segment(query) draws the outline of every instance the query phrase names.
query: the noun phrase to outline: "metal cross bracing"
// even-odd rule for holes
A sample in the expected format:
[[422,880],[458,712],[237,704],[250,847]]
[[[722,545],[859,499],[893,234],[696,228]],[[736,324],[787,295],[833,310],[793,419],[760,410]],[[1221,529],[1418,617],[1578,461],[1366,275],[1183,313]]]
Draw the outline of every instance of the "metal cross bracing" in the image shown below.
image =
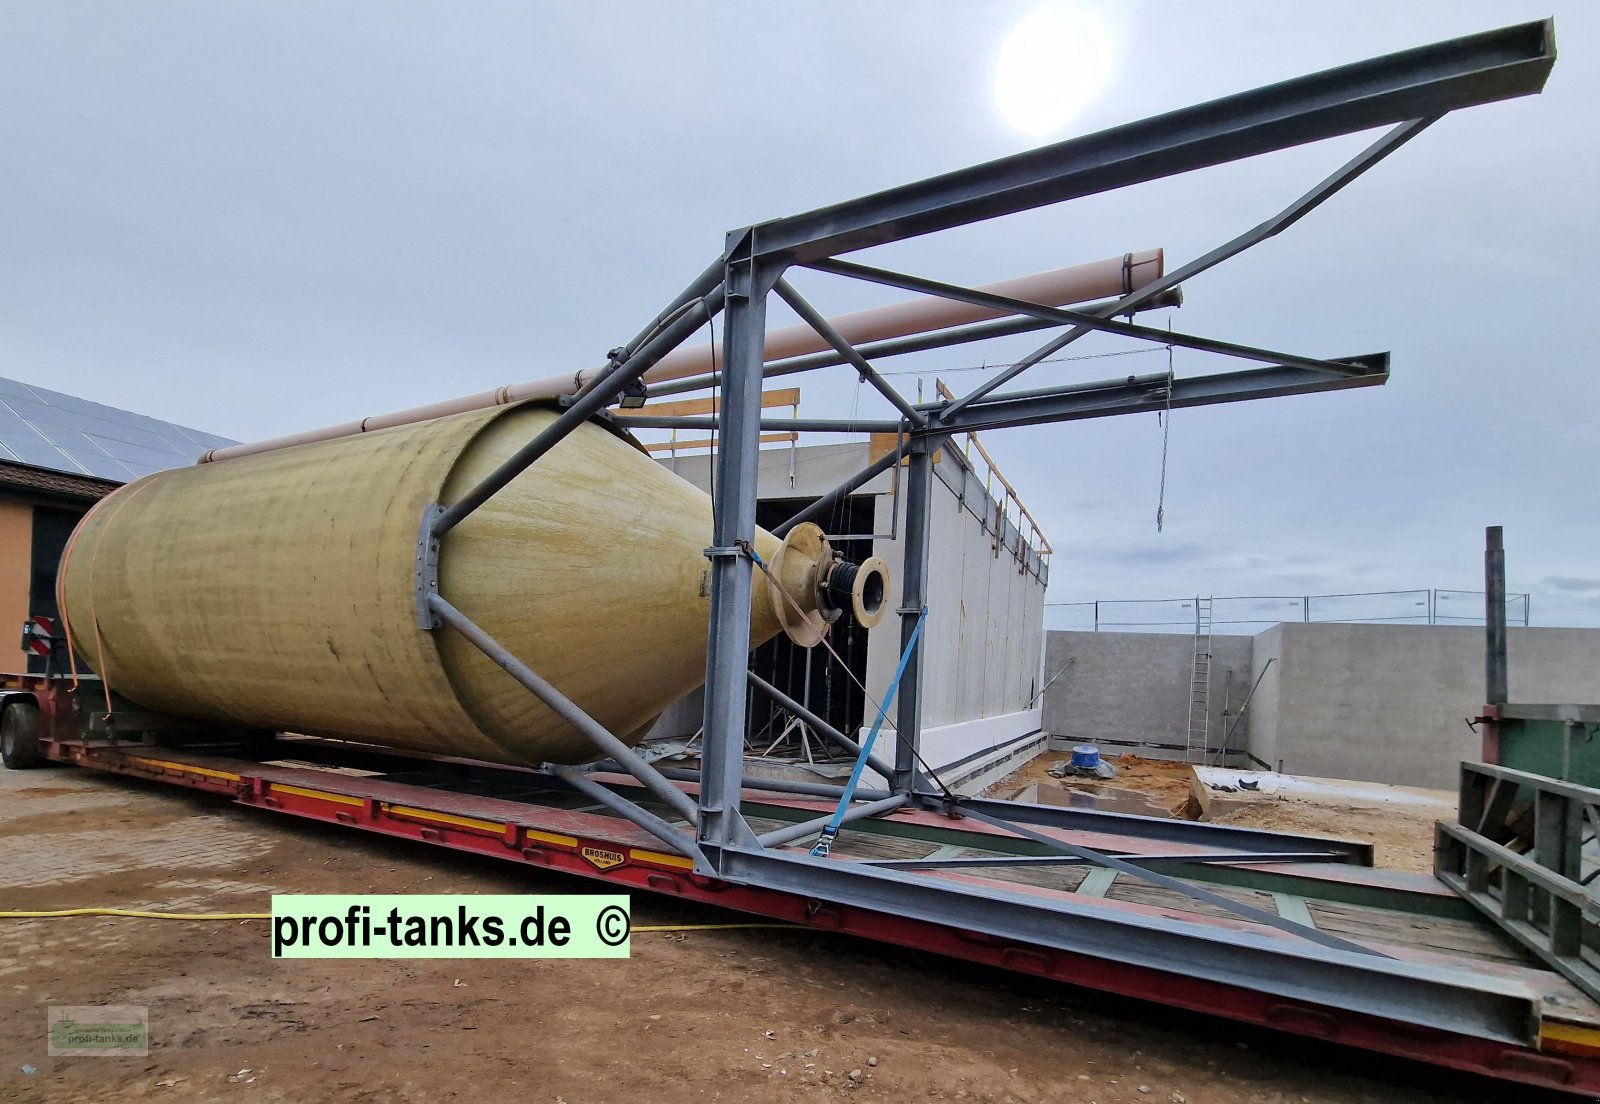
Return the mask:
[[[1308,1008],[1383,1018],[1454,1038],[1527,1046],[1537,999],[1522,987],[1476,970],[1398,959],[1377,948],[1212,892],[1196,881],[1231,867],[1197,851],[1184,861],[1142,863],[1081,841],[1086,813],[1072,810],[952,796],[919,762],[923,673],[917,649],[910,649],[894,712],[894,759],[873,762],[887,788],[856,793],[843,819],[867,830],[905,816],[983,826],[1035,848],[1031,858],[1092,867],[1182,895],[1228,919],[1221,925],[1162,911],[1108,911],[1091,897],[1053,897],[960,879],[931,868],[813,856],[791,846],[822,829],[826,815],[767,828],[753,824],[742,802],[751,790],[839,799],[838,787],[757,781],[742,774],[747,693],[777,693],[748,672],[758,451],[762,430],[896,433],[900,445],[783,526],[780,534],[895,464],[904,464],[906,513],[899,613],[904,650],[932,598],[926,587],[933,452],[952,434],[1384,384],[1389,374],[1388,354],[1317,359],[1115,320],[1174,294],[1180,284],[1286,229],[1452,110],[1539,92],[1555,59],[1551,23],[1535,22],[1414,49],[1277,84],[728,234],[719,257],[609,361],[548,427],[455,503],[430,508],[420,520],[417,581],[419,618],[426,631],[457,631],[582,733],[638,785],[618,785],[588,769],[550,765],[547,775],[649,834],[712,884],[794,894],[819,904],[956,927],[981,938],[1251,991]],[[720,406],[714,418],[630,416],[629,426],[715,429],[713,530],[708,536],[710,595],[702,767],[690,776],[650,766],[439,594],[435,559],[451,530],[585,420],[602,416],[654,363],[721,313]],[[1047,307],[840,259],[843,254],[1378,126],[1391,128],[1357,156],[1263,223],[1135,292],[1084,311]],[[911,403],[814,309],[788,280],[794,267],[999,309],[1027,322],[1006,332],[1064,326],[1063,332],[961,398]],[[1189,348],[1255,363],[1257,367],[1179,379],[1165,373],[1018,391],[999,388],[1090,331]],[[763,377],[818,368],[847,363],[891,404],[897,417],[762,421]],[[764,356],[767,303],[776,293],[834,349],[832,354],[769,367]],[[1094,813],[1092,823],[1120,837],[1151,841],[1179,832],[1202,838],[1217,828]],[[1233,865],[1305,860],[1307,842],[1258,832],[1232,851]],[[993,325],[887,344],[883,355],[901,355],[999,333]],[[854,755],[861,749],[831,727],[806,717],[820,736]]]
[[1463,763],[1458,823],[1439,822],[1436,829],[1435,875],[1494,920],[1503,930],[1595,1000],[1600,1000],[1600,894],[1595,883],[1600,874],[1600,790],[1491,764]]

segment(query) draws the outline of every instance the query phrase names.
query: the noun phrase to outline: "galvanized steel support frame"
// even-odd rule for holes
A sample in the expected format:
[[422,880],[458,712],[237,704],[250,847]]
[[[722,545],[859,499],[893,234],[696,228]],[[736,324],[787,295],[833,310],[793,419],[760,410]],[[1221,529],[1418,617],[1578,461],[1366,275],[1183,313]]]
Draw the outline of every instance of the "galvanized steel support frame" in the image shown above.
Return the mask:
[[699,831],[700,843],[720,869],[728,848],[761,846],[739,811],[742,777],[753,564],[747,552],[754,542],[766,306],[767,296],[782,273],[784,264],[756,260],[749,230],[727,236],[723,349],[723,391],[718,418],[720,447],[714,463],[712,546],[706,550],[711,570]]
[[893,792],[911,794],[917,781],[917,764],[921,746],[924,671],[923,648],[913,647],[919,622],[923,619],[928,606],[927,575],[932,484],[933,444],[927,434],[911,436],[906,462],[908,467],[904,508],[906,512],[901,579],[901,600],[896,612],[900,618],[900,652],[906,656],[905,670],[898,689],[894,770],[890,787]]
[[[855,346],[857,353],[871,360],[901,356],[1036,331],[1058,325],[1057,320],[1028,317],[1013,317],[978,323],[901,338],[883,340]],[[769,362],[764,366],[763,377],[769,379],[850,363],[846,357],[835,351],[798,356]],[[1079,307],[1083,313],[1097,314],[1115,305],[1122,314],[1174,307],[1182,305],[1182,291],[1174,287],[1133,306],[1124,306],[1120,301],[1108,300]],[[718,385],[722,376],[719,371],[650,386],[651,398],[704,390]]]
[[[1196,406],[1384,383],[1387,355],[1334,361],[1292,356],[1184,335],[1182,344],[1270,363],[1264,368],[1179,380],[1164,375],[996,395],[1005,373],[949,405],[910,407],[856,350],[781,282],[786,269],[799,264],[977,301],[982,293],[835,261],[841,254],[1380,125],[1397,127],[1274,218],[1149,286],[1089,314],[1007,301],[989,302],[1033,321],[1074,326],[1051,350],[1094,328],[1154,341],[1160,332],[1109,320],[1288,226],[1443,115],[1458,108],[1540,91],[1554,60],[1552,25],[1541,21],[1436,44],[1316,74],[729,234],[722,257],[627,347],[550,427],[477,488],[439,514],[424,533],[439,538],[585,418],[591,417],[720,308],[725,314],[720,412],[704,422],[717,428],[704,726],[705,744],[694,815],[697,868],[727,881],[798,893],[823,901],[961,926],[991,938],[1118,961],[1480,1038],[1525,1043],[1535,1001],[1524,989],[1464,971],[1396,961],[1312,931],[1302,941],[1159,916],[1108,914],[1094,905],[963,885],[937,875],[798,854],[763,845],[801,838],[798,824],[758,839],[740,812],[743,758],[766,304],[777,288],[834,347],[835,363],[850,363],[885,394],[901,415],[897,422],[818,422],[858,431],[897,431],[906,442],[884,466],[909,462],[907,540],[900,609],[903,642],[925,605],[926,515],[934,447],[948,433],[1110,416],[1162,407]],[[890,812],[904,805],[978,819],[1066,854],[1167,884],[1214,904],[1217,896],[1020,824],[1064,832],[1085,827],[1081,811],[962,799],[929,791],[915,769],[923,665],[916,663],[901,692],[891,790],[850,811],[853,818]],[[1158,840],[1176,828],[1145,818],[1101,814],[1123,834]],[[1246,863],[1305,850],[1283,838],[1259,833],[1260,850],[1239,855]],[[613,756],[654,793],[667,778],[623,749]],[[501,663],[537,694],[536,675]],[[835,500],[865,480],[859,476],[832,493]],[[474,642],[498,661],[492,640]]]
[[[1337,70],[805,215],[752,227],[730,234],[717,478],[713,589],[705,718],[706,768],[702,776],[700,841],[724,878],[795,889],[824,899],[900,912],[924,894],[942,915],[970,907],[973,930],[1050,942],[1073,925],[1058,906],[990,894],[960,905],[964,892],[935,877],[770,850],[762,844],[803,838],[801,824],[754,841],[729,799],[740,783],[751,565],[738,546],[753,537],[765,295],[776,288],[850,364],[901,407],[871,366],[781,281],[792,264],[881,279],[885,273],[833,260],[842,253],[1332,135],[1388,124],[1400,125],[1273,219],[1182,270],[1196,273],[1280,231],[1454,107],[1538,90],[1549,68],[1549,28],[1534,24]],[[991,397],[985,393],[901,423],[908,465],[906,560],[901,577],[902,640],[923,610],[927,501],[935,423],[944,432],[1032,424],[1149,410],[1154,400],[1188,406],[1384,383],[1388,356],[1320,361],[1187,336],[1180,341],[1199,349],[1269,362],[1269,367],[1191,380],[1137,381]],[[1404,997],[1414,969],[1313,930],[1291,952],[1319,964],[1311,970],[1296,966],[1294,987],[1327,970],[1327,983],[1311,985],[1316,1000],[1393,1015],[1456,1029],[1521,1032],[1525,1008],[1506,1020],[1484,1012],[1481,979],[1453,975],[1419,1005]],[[915,769],[923,670],[918,667],[902,682],[892,792],[930,808],[949,807],[950,799],[921,790]],[[1155,340],[1159,332],[1067,311],[987,298],[976,292],[888,274],[901,286],[1011,310],[1014,314]],[[1154,952],[1157,941],[1144,932],[1138,954],[1154,954],[1163,969],[1195,969],[1197,950],[1208,937],[1191,925],[1172,922],[1173,954]],[[1016,825],[1015,815],[959,804],[953,809],[1092,861],[1135,872],[1136,867]],[[1266,961],[1237,975],[1224,965],[1256,937],[1227,935],[1223,953],[1203,952],[1204,970],[1261,983],[1284,948],[1267,950]],[[1027,810],[1032,819],[1064,824],[1052,811]],[[1110,955],[1129,956],[1127,941],[1119,938]],[[1293,930],[1297,926],[1264,915],[1255,919]],[[1142,876],[1182,887],[1181,882],[1145,871]]]
[[1097,328],[1096,321],[1135,310],[1194,277],[1285,230],[1437,120],[1441,116],[1433,115],[1397,126],[1270,219],[1110,305],[1085,312],[1094,318],[1081,320],[1073,329],[1049,342],[947,406],[939,416],[947,421],[962,409],[992,392],[1029,368]]

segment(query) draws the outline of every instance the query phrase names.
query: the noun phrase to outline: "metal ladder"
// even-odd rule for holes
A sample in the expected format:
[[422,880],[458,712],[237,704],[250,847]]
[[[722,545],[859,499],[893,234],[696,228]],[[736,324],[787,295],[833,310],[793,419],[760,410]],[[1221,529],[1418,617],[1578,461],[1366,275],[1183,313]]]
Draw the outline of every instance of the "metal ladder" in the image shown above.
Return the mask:
[[1195,633],[1186,744],[1186,760],[1191,763],[1203,763],[1207,754],[1210,712],[1209,707],[1209,681],[1212,645],[1212,598],[1196,598],[1195,613]]

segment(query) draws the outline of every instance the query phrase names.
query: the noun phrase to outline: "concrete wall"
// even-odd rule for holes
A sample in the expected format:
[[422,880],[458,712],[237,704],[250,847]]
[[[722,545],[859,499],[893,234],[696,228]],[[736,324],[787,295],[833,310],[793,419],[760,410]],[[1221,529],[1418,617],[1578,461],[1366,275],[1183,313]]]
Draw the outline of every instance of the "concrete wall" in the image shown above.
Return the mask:
[[[1053,631],[1047,634],[1045,680],[1066,668],[1045,693],[1043,723],[1047,731],[1070,742],[1089,742],[1101,745],[1108,753],[1129,750],[1156,758],[1180,757],[1186,741],[1194,646],[1193,636],[1176,634]],[[1210,744],[1218,747],[1231,717],[1223,718],[1229,704],[1235,714],[1249,689],[1252,637],[1214,636],[1210,684]],[[1244,748],[1251,718],[1247,715],[1233,735],[1232,747]]]
[[[985,489],[952,449],[941,449],[936,457],[929,516],[928,617],[919,646],[924,667],[922,708],[923,758],[954,786],[962,776],[977,784],[1041,728],[1042,703],[1036,699],[1042,685],[1044,596],[1048,575],[1038,558],[1025,548],[1014,525],[1003,523]],[[900,536],[875,542],[874,549],[891,567],[891,611],[901,605],[904,517],[904,496],[878,498],[877,531]],[[899,662],[899,619],[892,614],[876,629],[869,649],[867,686],[881,702]],[[883,757],[892,760],[896,737],[892,710],[879,744]],[[893,642],[881,644],[877,633],[893,623]]]
[[[968,473],[952,450],[941,450],[932,485],[927,585],[929,615],[920,646],[924,667],[922,720],[928,730],[981,719],[1039,710],[1035,698],[1042,683],[1044,594],[1047,578],[1041,578],[1039,562],[1019,549],[1015,528],[1007,524],[1003,533],[981,484],[967,484]],[[891,566],[890,610],[901,605],[904,520],[904,497],[879,496],[876,531],[901,535],[874,543],[874,552]],[[891,613],[874,633],[868,659],[868,688],[880,701],[899,662],[899,619]],[[883,645],[878,632],[892,624],[893,642]],[[890,510],[899,512],[898,526]]]
[[[868,446],[864,441],[832,444],[761,449],[758,454],[758,498],[763,500],[821,496],[869,464]],[[703,452],[692,455],[657,456],[658,463],[708,493],[710,487],[709,454]],[[893,473],[883,473],[864,485],[862,493],[883,494],[892,488]]]
[[[1463,719],[1477,715],[1484,703],[1484,631],[1478,627],[1309,624],[1276,625],[1255,639],[1256,670],[1274,660],[1251,711],[1270,703],[1269,711],[1252,717],[1252,753],[1289,773],[1363,779],[1396,784],[1452,789],[1457,785],[1459,761],[1478,758],[1481,743]],[[1511,628],[1508,635],[1511,701],[1533,703],[1600,703],[1600,629]]]
[[[1224,699],[1236,713],[1258,677],[1261,681],[1232,742],[1268,767],[1291,773],[1448,789],[1456,787],[1459,762],[1479,756],[1479,739],[1464,722],[1484,705],[1484,631],[1479,627],[1311,623],[1285,623],[1252,637],[1217,637],[1213,639],[1212,732],[1219,735]],[[1056,632],[1048,633],[1046,672],[1052,676],[1071,658],[1076,661],[1045,694],[1043,722],[1046,730],[1074,742],[1089,741],[1116,750],[1132,746],[1142,755],[1161,754],[1147,743],[1184,743],[1193,637],[1179,634]],[[1511,628],[1509,632],[1510,699],[1525,703],[1600,703],[1600,629]]]
[[[924,666],[922,715],[925,734],[924,757],[935,767],[968,759],[975,751],[1003,747],[1040,728],[1044,617],[1047,569],[1022,541],[1016,526],[1002,519],[984,487],[952,449],[938,451],[931,497],[928,575],[929,615],[919,646]],[[905,528],[903,484],[897,489],[893,471],[881,474],[859,491],[876,497],[873,552],[889,564],[891,584],[886,600],[889,612],[868,635],[866,686],[873,699],[883,701],[900,660],[900,619],[894,612],[901,604]],[[880,456],[867,441],[834,445],[764,449],[760,454],[758,493],[762,499],[803,498],[823,494]],[[700,727],[699,691],[664,712],[650,738],[686,735]],[[659,461],[704,490],[709,484],[704,455]],[[879,750],[892,758],[894,713],[892,705]],[[861,723],[871,725],[876,711],[870,702]]]

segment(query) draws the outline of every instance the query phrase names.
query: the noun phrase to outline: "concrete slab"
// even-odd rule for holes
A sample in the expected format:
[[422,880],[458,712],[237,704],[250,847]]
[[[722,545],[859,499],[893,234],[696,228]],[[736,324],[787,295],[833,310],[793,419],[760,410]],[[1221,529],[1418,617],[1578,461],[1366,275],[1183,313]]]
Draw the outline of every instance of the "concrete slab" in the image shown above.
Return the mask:
[[1092,789],[1082,789],[1055,783],[1034,782],[1015,795],[1016,801],[1089,809],[1108,812],[1169,818],[1173,815],[1170,810],[1149,795],[1139,791],[1113,786],[1099,786]]
[[1288,802],[1311,806],[1369,808],[1398,807],[1448,818],[1453,815],[1457,796],[1447,791],[1351,780],[1300,776],[1271,772],[1192,766],[1191,791],[1201,811],[1201,820],[1216,820],[1253,805],[1274,802]]

